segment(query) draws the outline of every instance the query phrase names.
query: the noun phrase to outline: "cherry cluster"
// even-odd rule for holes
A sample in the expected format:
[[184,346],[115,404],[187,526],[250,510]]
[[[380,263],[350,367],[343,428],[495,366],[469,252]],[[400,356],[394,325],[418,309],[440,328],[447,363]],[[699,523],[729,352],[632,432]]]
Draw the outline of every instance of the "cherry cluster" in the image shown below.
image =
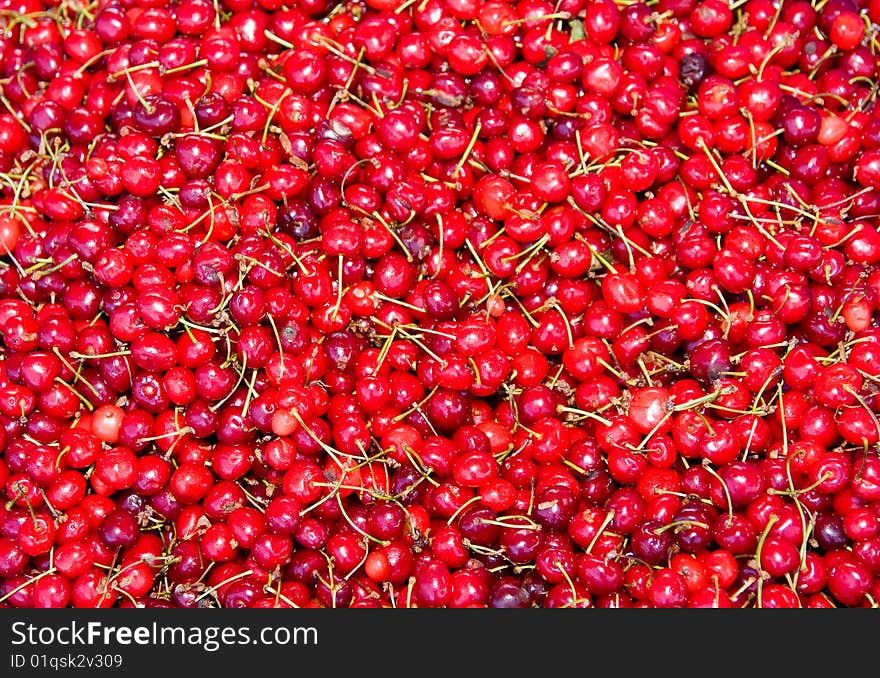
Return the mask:
[[880,599],[880,325],[879,0],[295,0],[0,0],[0,607],[871,607]]

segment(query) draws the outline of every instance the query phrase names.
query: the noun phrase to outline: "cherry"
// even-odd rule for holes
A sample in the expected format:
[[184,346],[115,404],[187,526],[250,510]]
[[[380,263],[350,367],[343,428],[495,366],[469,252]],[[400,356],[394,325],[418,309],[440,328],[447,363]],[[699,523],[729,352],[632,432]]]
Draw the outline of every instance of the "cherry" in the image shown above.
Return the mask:
[[133,546],[137,539],[139,532],[139,527],[135,518],[129,512],[116,509],[110,512],[103,518],[98,528],[99,537],[107,546],[112,548]]
[[868,590],[870,583],[870,575],[867,569],[854,559],[846,558],[839,562],[829,565],[827,575],[827,584],[830,592],[842,605],[853,606],[858,605]]

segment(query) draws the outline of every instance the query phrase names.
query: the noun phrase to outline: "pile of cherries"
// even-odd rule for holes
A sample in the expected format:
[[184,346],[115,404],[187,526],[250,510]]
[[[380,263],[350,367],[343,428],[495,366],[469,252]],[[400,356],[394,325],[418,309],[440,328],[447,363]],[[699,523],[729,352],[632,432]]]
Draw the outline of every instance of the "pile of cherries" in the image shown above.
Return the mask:
[[880,229],[880,0],[295,0],[0,0],[0,607],[876,607],[880,597]]

